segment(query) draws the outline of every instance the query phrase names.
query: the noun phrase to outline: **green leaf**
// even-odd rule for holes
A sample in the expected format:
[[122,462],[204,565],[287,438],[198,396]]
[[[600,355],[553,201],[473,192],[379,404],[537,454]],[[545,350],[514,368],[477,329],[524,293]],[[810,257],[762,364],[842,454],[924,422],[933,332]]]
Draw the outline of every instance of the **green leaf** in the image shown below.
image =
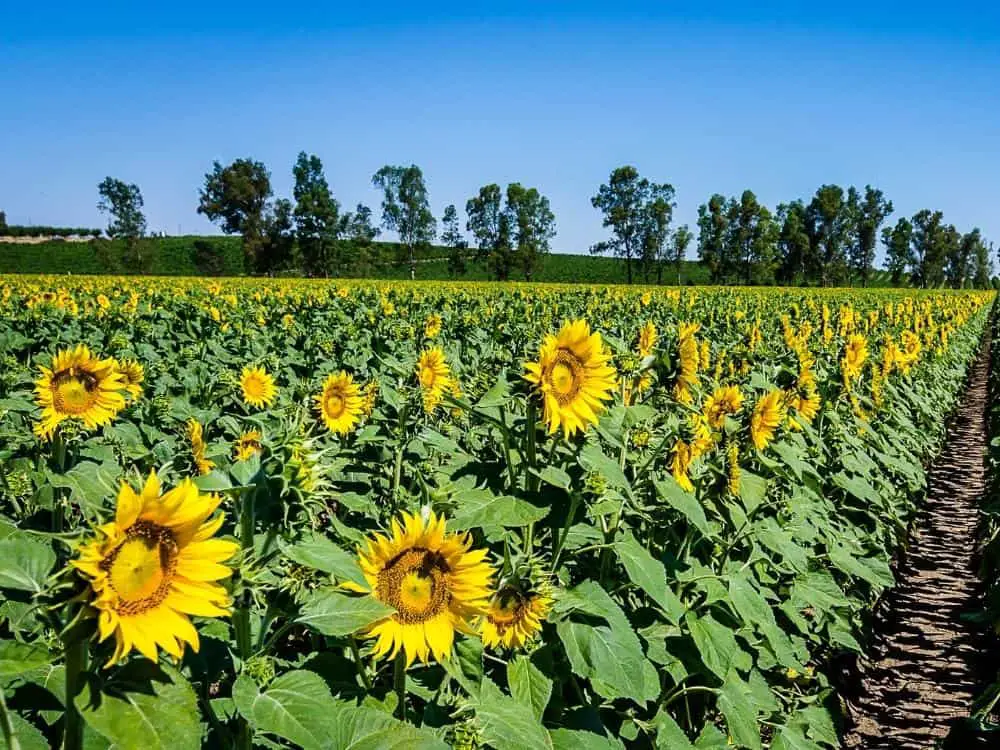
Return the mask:
[[334,636],[344,636],[352,634],[394,613],[394,609],[380,602],[371,596],[353,596],[329,589],[320,589],[309,594],[302,606],[300,615],[297,621],[310,627],[325,635]]
[[553,486],[567,490],[569,490],[571,483],[571,476],[559,467],[551,466],[545,466],[541,471],[532,470],[532,473],[539,477],[543,481]]
[[248,487],[256,484],[258,476],[261,470],[260,456],[255,454],[247,460],[234,462],[230,469],[229,473],[236,482],[237,486],[241,486]]
[[563,729],[548,730],[551,739],[553,750],[624,750],[624,744],[618,738],[610,738],[590,731]]
[[760,476],[748,471],[742,471],[740,481],[740,498],[747,513],[752,513],[766,500],[767,480]]
[[771,746],[771,750],[821,750],[820,746],[805,736],[802,729],[796,725],[789,725],[780,728],[773,739]]
[[201,746],[202,728],[200,724],[197,697],[192,687],[180,673],[166,665],[159,667],[149,662],[141,661],[127,665],[109,686],[108,690],[97,693],[93,685],[75,698],[76,706],[89,727],[116,746],[124,748],[141,748],[148,750],[199,750]]
[[532,707],[504,694],[494,683],[487,679],[483,681],[479,695],[472,700],[471,704],[474,708],[482,742],[496,750],[522,750],[526,748],[553,748],[552,739],[536,717]]
[[753,665],[750,656],[742,650],[736,640],[732,630],[722,625],[709,614],[699,617],[691,611],[684,617],[703,662],[715,675],[724,681],[733,668],[748,670]]
[[347,552],[320,533],[305,534],[303,539],[283,548],[283,552],[288,558],[301,565],[334,575],[340,582],[349,581],[367,589],[369,585],[358,565],[356,555]]
[[736,743],[752,750],[761,750],[761,741],[757,721],[755,709],[749,698],[750,686],[731,673],[722,686],[718,700],[719,709],[725,718],[729,732]]
[[532,708],[536,719],[541,720],[552,693],[552,681],[540,670],[535,666],[527,656],[520,655],[508,663],[507,670],[508,683],[513,697],[518,701]]
[[501,406],[506,403],[511,399],[510,388],[509,384],[501,374],[498,380],[483,396],[476,404],[476,409],[483,409]]
[[657,497],[664,500],[672,507],[683,515],[691,525],[695,527],[704,537],[709,538],[713,536],[712,530],[705,515],[704,510],[694,494],[687,492],[677,484],[673,477],[667,477],[663,480],[655,482]]
[[15,533],[0,541],[0,589],[5,588],[27,591],[37,593],[42,591],[48,576],[56,561],[56,555],[48,544],[23,533]]
[[695,750],[695,747],[681,728],[666,710],[661,709],[654,718],[652,723],[657,728],[656,745],[657,750]]
[[595,444],[587,444],[580,451],[579,458],[581,465],[588,471],[596,472],[605,478],[610,486],[623,490],[630,496],[632,495],[631,485],[622,470],[620,464],[603,453],[600,447]]
[[105,504],[105,500],[116,497],[120,487],[119,482],[120,470],[117,464],[98,464],[91,461],[81,461],[64,474],[49,474],[49,481],[53,487],[70,489],[70,499],[80,504],[89,517],[93,517],[100,513]]
[[538,507],[524,500],[510,496],[495,495],[488,490],[476,489],[457,493],[453,498],[457,507],[454,515],[449,521],[449,527],[458,530],[463,530],[478,527],[519,527],[539,521],[548,515],[549,509]]
[[883,561],[874,558],[864,557],[856,557],[846,548],[842,546],[835,546],[829,552],[829,558],[832,564],[842,571],[852,576],[862,579],[877,588],[886,588],[894,585],[894,579],[890,567]]
[[623,538],[615,543],[615,550],[631,581],[640,587],[667,615],[671,623],[678,625],[686,610],[685,606],[667,584],[666,571],[662,563],[654,558],[636,539],[630,530]]
[[227,474],[218,470],[214,470],[207,474],[198,476],[193,479],[194,484],[203,492],[216,492],[231,489],[233,486]]
[[21,750],[50,750],[51,746],[40,730],[17,714],[12,711],[8,711],[8,716],[11,722],[14,737],[17,741]]
[[29,670],[48,665],[55,661],[55,657],[44,647],[36,643],[31,644],[10,640],[2,640],[0,644],[0,678],[19,675]]
[[659,694],[659,681],[655,668],[643,653],[640,640],[617,603],[594,581],[586,581],[565,593],[562,604],[571,604],[586,613],[596,615],[606,620],[607,626],[567,620],[558,623],[557,631],[575,673],[589,679],[595,690],[606,698],[629,698],[641,704],[654,699]]

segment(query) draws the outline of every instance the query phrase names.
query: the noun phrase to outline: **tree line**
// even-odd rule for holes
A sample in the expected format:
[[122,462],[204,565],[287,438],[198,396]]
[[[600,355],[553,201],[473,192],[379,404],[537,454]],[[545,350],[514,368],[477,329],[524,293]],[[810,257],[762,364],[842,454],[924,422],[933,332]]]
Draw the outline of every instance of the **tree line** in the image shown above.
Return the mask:
[[[750,189],[737,196],[713,195],[698,208],[697,237],[687,225],[672,227],[675,204],[674,186],[644,178],[633,165],[615,168],[590,200],[611,235],[590,247],[592,255],[613,255],[624,262],[627,282],[679,283],[682,264],[692,243],[715,284],[868,285],[872,280],[879,240],[883,243],[892,283],[928,287],[989,287],[993,273],[992,250],[978,228],[962,233],[939,212],[926,209],[889,223],[895,207],[879,189],[821,185],[809,200],[796,199],[770,210]],[[412,279],[420,261],[445,256],[450,275],[461,276],[472,262],[482,264],[496,280],[533,279],[557,231],[549,200],[536,189],[518,183],[485,185],[465,203],[465,229],[474,241],[469,245],[455,205],[445,207],[439,232],[422,171],[415,165],[386,165],[373,174],[372,184],[382,195],[378,225],[370,207],[360,203],[351,211],[344,210],[332,193],[319,157],[301,152],[292,167],[294,185],[291,198],[275,198],[268,169],[259,161],[242,157],[225,166],[216,160],[204,179],[197,210],[227,233],[241,236],[246,270],[262,274],[291,272],[314,276],[364,275],[387,263],[407,264]],[[125,239],[129,266],[140,270],[143,264],[141,239],[147,231],[139,187],[108,176],[99,186],[99,209],[109,215],[108,237]],[[383,229],[397,234],[396,244],[376,242]],[[211,258],[203,258],[199,265],[211,266]]]

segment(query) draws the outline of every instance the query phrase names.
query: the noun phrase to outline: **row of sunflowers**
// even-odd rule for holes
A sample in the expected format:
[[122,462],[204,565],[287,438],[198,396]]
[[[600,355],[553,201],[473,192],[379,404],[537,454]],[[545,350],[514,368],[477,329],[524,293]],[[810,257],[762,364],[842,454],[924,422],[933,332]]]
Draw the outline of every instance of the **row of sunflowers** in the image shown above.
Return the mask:
[[560,748],[837,748],[839,705],[830,665],[863,647],[862,615],[893,580],[889,564],[925,487],[924,465],[936,449],[989,315],[993,293],[847,290],[662,288],[319,281],[0,277],[0,732],[13,747]]

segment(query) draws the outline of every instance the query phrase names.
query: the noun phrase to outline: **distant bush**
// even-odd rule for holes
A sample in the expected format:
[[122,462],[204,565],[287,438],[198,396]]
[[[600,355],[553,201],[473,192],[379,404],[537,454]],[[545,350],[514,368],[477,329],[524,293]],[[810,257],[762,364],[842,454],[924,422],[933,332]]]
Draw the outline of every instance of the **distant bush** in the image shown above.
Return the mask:
[[68,227],[61,227],[38,225],[8,225],[0,222],[0,236],[15,237],[63,237],[70,236],[91,237],[98,238],[103,230],[96,228]]

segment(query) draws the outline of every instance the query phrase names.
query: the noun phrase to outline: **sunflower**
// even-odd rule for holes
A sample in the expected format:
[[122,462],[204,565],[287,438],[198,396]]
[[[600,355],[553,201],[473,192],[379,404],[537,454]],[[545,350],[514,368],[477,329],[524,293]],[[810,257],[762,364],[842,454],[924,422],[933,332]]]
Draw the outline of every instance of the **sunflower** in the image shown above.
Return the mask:
[[432,412],[441,401],[444,393],[449,390],[451,382],[451,374],[442,349],[438,347],[424,351],[420,356],[417,367],[417,377],[423,393],[424,405],[427,412]]
[[125,399],[121,392],[126,386],[125,377],[117,368],[114,359],[97,360],[86,346],[79,344],[76,348],[62,350],[54,357],[51,368],[40,367],[42,375],[35,383],[36,401],[42,409],[41,419],[36,431],[43,437],[49,437],[61,422],[67,419],[78,419],[89,429],[109,423],[125,405]]
[[841,363],[842,369],[844,374],[845,380],[852,380],[860,376],[864,364],[868,356],[868,351],[867,342],[864,336],[856,334],[849,337]]
[[693,458],[690,446],[682,440],[678,439],[675,444],[673,449],[672,468],[672,474],[674,479],[681,488],[688,492],[694,492],[694,487],[689,476],[689,471]]
[[551,598],[542,592],[525,593],[513,586],[508,586],[493,595],[487,611],[480,623],[479,631],[485,646],[495,648],[502,646],[512,649],[521,647],[539,633],[552,604]]
[[640,357],[645,358],[651,354],[658,339],[658,333],[656,327],[652,321],[647,321],[644,326],[640,329],[638,340],[638,352]]
[[251,368],[245,367],[241,375],[241,385],[244,402],[258,408],[269,408],[276,398],[277,392],[273,377],[262,367]]
[[435,313],[431,313],[425,320],[424,332],[424,336],[429,339],[434,339],[440,334],[442,327],[442,320],[441,316]]
[[426,663],[430,655],[440,662],[451,655],[456,628],[471,633],[471,620],[487,612],[494,569],[485,560],[487,550],[470,550],[471,540],[467,534],[446,534],[446,520],[431,512],[425,520],[420,515],[403,513],[401,520],[393,520],[391,536],[377,534],[367,540],[365,548],[359,552],[360,566],[375,599],[397,610],[368,628],[362,635],[376,639],[374,654],[377,658],[389,653],[393,656],[403,649],[408,667],[416,658]]
[[331,431],[341,435],[349,433],[358,421],[363,411],[364,402],[358,386],[353,380],[352,376],[342,370],[341,372],[330,374],[325,381],[322,392],[317,398],[317,404],[324,422]]
[[116,364],[119,373],[124,375],[125,389],[133,400],[137,400],[141,397],[142,391],[142,383],[144,379],[144,368],[140,363],[132,359],[124,359]]
[[727,459],[727,489],[730,494],[737,496],[740,494],[741,484],[741,468],[739,464],[739,449],[737,444],[734,442],[729,444],[726,451]]
[[610,364],[610,354],[606,349],[599,333],[591,333],[588,323],[582,320],[565,323],[557,335],[547,334],[540,348],[538,362],[527,363],[525,379],[536,385],[543,398],[544,417],[549,427],[549,433],[555,433],[561,426],[567,439],[577,431],[584,432],[588,425],[598,423],[598,414],[606,408],[603,402],[611,399],[615,384],[616,372]]
[[231,575],[231,568],[223,564],[239,551],[236,543],[212,538],[223,524],[222,513],[208,521],[222,500],[218,495],[202,495],[189,479],[162,495],[160,483],[153,472],[139,495],[125,482],[119,490],[115,520],[97,528],[98,537],[79,548],[79,557],[70,563],[88,578],[94,595],[91,604],[98,612],[99,641],[115,636],[116,647],[106,667],[122,661],[133,648],[152,661],[157,661],[158,647],[179,660],[187,643],[197,653],[200,641],[189,616],[217,617],[229,615],[230,597],[218,581]]
[[779,389],[775,389],[759,399],[755,405],[751,419],[751,438],[754,445],[758,450],[764,450],[773,438],[775,431],[785,416],[784,392]]
[[718,388],[705,400],[703,412],[710,426],[714,429],[720,429],[724,423],[725,417],[738,413],[742,406],[744,398],[738,386],[732,385]]
[[262,433],[255,429],[244,432],[234,443],[234,456],[237,461],[244,461],[249,459],[255,455],[259,455],[262,451]]
[[679,328],[679,341],[678,345],[679,363],[679,373],[674,388],[674,396],[680,403],[689,404],[694,400],[689,389],[699,383],[698,372],[701,360],[698,343],[693,334],[699,329],[698,324],[680,323]]
[[214,468],[215,463],[205,457],[206,445],[203,438],[203,426],[196,420],[192,418],[187,421],[187,432],[188,438],[191,444],[192,455],[194,462],[199,474],[207,474]]

